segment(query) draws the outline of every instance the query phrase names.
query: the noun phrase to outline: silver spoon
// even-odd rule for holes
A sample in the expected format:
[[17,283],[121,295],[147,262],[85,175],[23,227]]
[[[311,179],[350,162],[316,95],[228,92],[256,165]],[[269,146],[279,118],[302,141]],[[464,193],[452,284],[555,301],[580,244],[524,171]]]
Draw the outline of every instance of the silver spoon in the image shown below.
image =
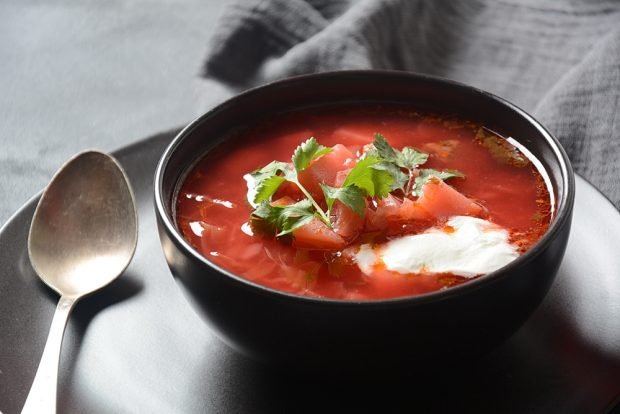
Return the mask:
[[61,296],[54,315],[47,341],[37,372],[22,413],[55,413],[59,359],[63,335],[70,311],[81,298],[109,284],[123,272],[134,255],[137,241],[137,217],[133,194],[126,177],[118,163],[109,155],[94,151],[87,151],[79,154],[67,162],[55,175],[41,197],[33,217],[28,240],[28,251],[31,263],[41,280]]

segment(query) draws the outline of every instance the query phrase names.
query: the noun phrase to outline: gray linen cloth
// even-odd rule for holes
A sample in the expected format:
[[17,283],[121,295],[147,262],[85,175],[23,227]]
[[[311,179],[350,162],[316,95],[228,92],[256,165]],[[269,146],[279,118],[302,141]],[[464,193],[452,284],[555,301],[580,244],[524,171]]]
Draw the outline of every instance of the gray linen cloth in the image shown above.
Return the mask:
[[226,88],[229,94],[276,79],[313,72],[344,69],[387,69],[413,71],[454,79],[483,89],[508,99],[536,117],[562,142],[577,172],[598,187],[616,206],[620,208],[620,2],[612,0],[368,0],[240,0],[230,4],[220,19],[210,42],[203,73],[206,85]]

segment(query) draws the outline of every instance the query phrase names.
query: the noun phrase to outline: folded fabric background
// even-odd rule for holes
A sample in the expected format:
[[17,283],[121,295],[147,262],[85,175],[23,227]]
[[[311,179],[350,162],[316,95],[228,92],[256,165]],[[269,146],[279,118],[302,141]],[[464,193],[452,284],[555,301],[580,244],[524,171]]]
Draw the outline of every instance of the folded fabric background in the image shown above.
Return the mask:
[[344,69],[391,69],[426,73],[453,79],[484,89],[510,100],[536,117],[559,138],[567,151],[576,171],[595,185],[620,208],[620,1],[557,0],[482,0],[452,1],[434,0],[240,0],[230,4],[220,19],[210,42],[203,73],[206,87],[205,106],[224,96],[282,77],[322,71]]

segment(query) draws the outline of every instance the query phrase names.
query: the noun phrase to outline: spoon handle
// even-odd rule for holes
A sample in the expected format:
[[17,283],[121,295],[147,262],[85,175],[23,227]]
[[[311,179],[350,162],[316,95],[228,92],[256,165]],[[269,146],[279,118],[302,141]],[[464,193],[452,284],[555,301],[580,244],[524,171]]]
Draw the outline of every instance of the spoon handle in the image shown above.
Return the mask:
[[33,382],[21,414],[42,413],[56,413],[57,383],[60,353],[63,335],[70,312],[78,299],[62,296],[59,301],[53,318],[44,351]]

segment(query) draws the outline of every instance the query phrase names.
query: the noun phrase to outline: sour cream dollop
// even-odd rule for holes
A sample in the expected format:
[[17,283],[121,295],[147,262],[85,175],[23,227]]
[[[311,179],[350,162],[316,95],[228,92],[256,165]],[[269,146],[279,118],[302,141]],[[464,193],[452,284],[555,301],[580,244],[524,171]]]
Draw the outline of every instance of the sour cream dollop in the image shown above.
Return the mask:
[[428,229],[425,233],[400,237],[379,245],[363,244],[355,256],[359,267],[365,274],[372,276],[375,266],[383,264],[387,270],[405,274],[416,273],[449,273],[469,278],[494,271],[506,265],[519,256],[516,247],[509,243],[509,234],[507,230],[487,220],[465,216],[454,216],[447,221],[446,226]]

